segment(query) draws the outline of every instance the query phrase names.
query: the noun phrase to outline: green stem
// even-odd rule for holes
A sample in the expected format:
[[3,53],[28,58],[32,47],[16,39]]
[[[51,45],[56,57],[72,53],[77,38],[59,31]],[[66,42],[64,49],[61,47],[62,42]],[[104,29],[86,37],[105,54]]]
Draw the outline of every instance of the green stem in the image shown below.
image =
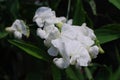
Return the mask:
[[68,3],[67,13],[66,17],[68,21],[70,9],[71,4],[71,0],[69,0]]
[[87,68],[89,67],[85,67],[84,69],[87,77],[88,77],[89,80],[94,80],[92,75],[89,69]]

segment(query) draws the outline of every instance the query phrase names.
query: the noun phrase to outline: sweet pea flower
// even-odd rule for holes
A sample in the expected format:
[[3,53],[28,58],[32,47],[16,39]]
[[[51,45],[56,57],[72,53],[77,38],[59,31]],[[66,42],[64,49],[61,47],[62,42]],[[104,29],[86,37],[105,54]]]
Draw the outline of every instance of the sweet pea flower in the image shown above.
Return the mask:
[[[55,61],[53,58],[54,63],[60,68],[66,68],[70,65],[83,66],[88,66],[91,61],[91,59],[96,58],[98,54],[99,50],[99,49],[95,44],[94,40],[96,37],[94,34],[93,30],[89,28],[84,24],[81,26],[75,26],[68,24],[64,24],[62,27],[60,36],[57,39],[51,40],[52,46],[53,44],[54,49],[49,49],[48,53],[51,55],[57,56],[59,52],[59,54],[60,54],[62,58],[58,58],[56,59],[55,57]],[[56,52],[58,53],[55,53],[55,48],[57,49]]]
[[59,28],[57,28],[53,25],[47,25],[49,26],[44,26],[44,28],[43,29],[39,28],[37,30],[37,35],[43,39],[44,39],[44,44],[48,47],[52,46],[51,45],[51,40],[58,38],[60,34],[60,31],[57,29]]
[[62,68],[60,69],[67,68],[69,66],[69,62],[67,61],[63,58],[54,58],[53,62],[55,63],[57,67]]
[[[80,42],[75,40],[71,40],[66,38],[62,38],[64,37],[58,39],[52,40],[52,45],[53,43],[54,47],[58,49],[59,53],[62,57],[63,58],[56,58],[59,60],[53,60],[56,65],[61,68],[67,68],[71,63],[71,65],[82,66],[88,66],[88,64],[91,60],[90,56],[86,48],[84,48]],[[66,65],[64,64],[67,63]]]
[[81,27],[83,32],[86,36],[89,36],[92,40],[96,40],[96,37],[93,30],[86,26],[86,23],[83,23]]
[[[65,17],[56,17],[55,12],[50,9],[51,8],[45,7],[40,7],[42,8],[38,8],[33,19],[34,23],[35,21],[39,27],[37,30],[37,35],[43,39],[44,39],[44,44],[49,48],[48,50],[48,54],[55,57],[54,58],[53,61],[56,65],[57,66],[62,69],[66,68],[70,65],[75,65],[80,67],[83,66],[88,66],[90,62],[91,62],[93,58],[96,58],[99,52],[99,48],[95,43],[96,37],[93,30],[88,27],[87,27],[86,23],[84,23],[80,26],[78,26],[72,25],[72,19],[71,19],[67,21]],[[56,56],[60,55],[59,56],[59,57]]]
[[22,37],[22,34],[27,37],[29,37],[29,29],[25,24],[23,20],[16,19],[18,20],[15,20],[11,27],[7,27],[6,30],[6,31],[11,32],[13,32],[14,36],[19,39],[23,38]]
[[[67,38],[80,41],[81,43],[82,44],[87,47],[88,46],[92,46],[94,44],[94,40],[92,40],[92,39],[89,35],[85,35],[87,34],[87,32],[84,27],[85,26],[75,26],[67,24],[64,24],[62,28],[61,35],[62,36],[67,37]],[[85,34],[85,32],[86,32],[86,33]],[[88,32],[88,34],[89,34],[89,33]]]
[[35,13],[35,17],[34,15],[33,21],[36,22],[39,27],[43,27],[44,26],[53,24],[61,22],[66,22],[66,18],[64,17],[58,17],[60,18],[56,17],[55,12],[50,9],[52,8],[45,7],[41,7],[37,9]]
[[41,7],[37,9],[35,13],[35,15],[33,19],[34,23],[35,21],[39,27],[43,27],[47,19],[55,18],[55,12],[50,9],[52,8],[45,7]]
[[99,47],[95,45],[95,46],[90,47],[89,50],[89,51],[91,58],[96,58],[99,52]]

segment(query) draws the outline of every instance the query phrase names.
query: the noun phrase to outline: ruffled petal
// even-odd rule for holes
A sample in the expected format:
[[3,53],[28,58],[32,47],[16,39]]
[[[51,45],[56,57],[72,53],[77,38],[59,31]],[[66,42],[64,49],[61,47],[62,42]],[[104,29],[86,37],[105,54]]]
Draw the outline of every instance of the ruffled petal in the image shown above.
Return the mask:
[[22,38],[22,34],[20,32],[16,31],[14,33],[15,38],[21,39]]
[[58,51],[57,48],[56,48],[53,46],[51,46],[48,50],[49,55],[53,56],[57,56],[58,55]]
[[40,28],[38,28],[37,31],[37,35],[43,39],[47,38],[46,37],[46,32]]
[[54,58],[53,62],[57,65],[55,66],[57,66],[62,69],[67,68],[69,66],[69,62],[62,58]]
[[89,51],[90,55],[92,58],[96,58],[99,52],[99,50],[98,46],[93,46],[91,47],[90,47]]

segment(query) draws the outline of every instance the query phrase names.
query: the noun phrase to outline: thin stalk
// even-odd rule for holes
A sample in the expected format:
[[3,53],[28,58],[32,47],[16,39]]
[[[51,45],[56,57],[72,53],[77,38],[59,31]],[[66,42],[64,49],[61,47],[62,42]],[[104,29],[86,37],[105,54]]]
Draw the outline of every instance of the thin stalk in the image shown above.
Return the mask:
[[69,0],[68,3],[67,13],[66,17],[68,21],[70,11],[71,1],[72,0]]

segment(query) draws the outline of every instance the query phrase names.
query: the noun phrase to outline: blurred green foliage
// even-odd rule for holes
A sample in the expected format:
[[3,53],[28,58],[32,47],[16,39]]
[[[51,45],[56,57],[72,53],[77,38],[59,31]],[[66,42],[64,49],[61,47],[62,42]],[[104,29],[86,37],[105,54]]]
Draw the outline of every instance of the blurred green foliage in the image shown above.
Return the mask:
[[[25,0],[27,1],[21,0],[0,0],[0,80],[119,80],[120,78],[120,25],[120,1],[118,0],[71,0],[69,8],[70,8],[70,12],[69,13],[67,12],[68,8],[68,0]],[[98,39],[100,41],[101,45],[105,52],[105,54],[99,54],[97,58],[92,61],[93,63],[89,66],[86,68],[81,68],[81,71],[76,69],[72,65],[68,68],[63,70],[59,69],[52,63],[52,59],[50,57],[47,53],[47,51],[46,47],[44,47],[42,39],[41,39],[37,36],[36,35],[36,31],[37,27],[35,23],[34,24],[32,20],[34,15],[37,8],[41,7],[42,6],[47,6],[51,8],[56,11],[56,15],[59,16],[65,16],[65,17],[69,14],[68,18],[73,20],[73,24],[78,25],[80,25],[85,22],[89,25],[88,26],[94,29]],[[27,24],[30,28],[30,36],[29,38],[25,38],[25,37],[21,40],[14,39],[13,35],[12,34],[8,34],[5,30],[6,27],[11,26],[13,22],[16,19],[23,19]]]

